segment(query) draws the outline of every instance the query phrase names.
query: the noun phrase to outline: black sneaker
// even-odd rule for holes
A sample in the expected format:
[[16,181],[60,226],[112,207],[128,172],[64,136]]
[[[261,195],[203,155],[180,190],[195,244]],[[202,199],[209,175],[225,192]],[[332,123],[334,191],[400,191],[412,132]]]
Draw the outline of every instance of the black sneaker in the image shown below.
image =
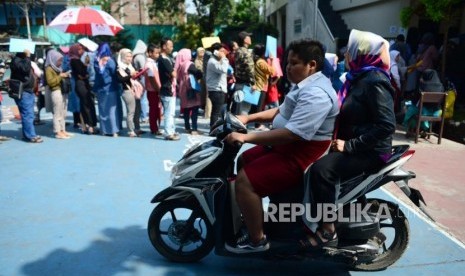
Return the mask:
[[256,244],[252,243],[249,239],[249,235],[245,234],[237,240],[235,244],[230,244],[226,243],[225,246],[226,250],[227,250],[234,253],[250,253],[261,252],[265,251],[269,249],[270,245],[265,236],[257,243]]

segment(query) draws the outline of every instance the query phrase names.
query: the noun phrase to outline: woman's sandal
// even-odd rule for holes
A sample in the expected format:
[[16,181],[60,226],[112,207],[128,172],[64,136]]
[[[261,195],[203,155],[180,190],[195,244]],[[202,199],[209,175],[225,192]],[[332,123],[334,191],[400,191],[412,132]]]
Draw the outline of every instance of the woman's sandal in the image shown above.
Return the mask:
[[[337,247],[338,243],[338,237],[336,232],[333,233],[327,232],[319,227],[315,233],[310,236],[311,235],[306,235],[304,239],[299,240],[301,250],[306,251],[319,251],[325,247]],[[316,245],[313,245],[311,241],[312,237],[316,243]],[[322,238],[323,237],[326,241],[322,241],[322,240],[318,234],[319,232]]]
[[40,136],[36,136],[36,137],[29,139],[29,141],[27,142],[32,143],[42,143],[43,141],[41,137]]

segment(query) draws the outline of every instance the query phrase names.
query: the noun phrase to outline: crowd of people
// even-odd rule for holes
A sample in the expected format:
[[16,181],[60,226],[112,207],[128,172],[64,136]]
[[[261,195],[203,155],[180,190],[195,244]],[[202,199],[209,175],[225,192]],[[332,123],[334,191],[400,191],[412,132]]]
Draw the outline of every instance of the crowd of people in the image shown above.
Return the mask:
[[[84,134],[99,134],[116,137],[123,133],[123,107],[126,112],[126,132],[128,137],[137,137],[145,133],[141,128],[141,123],[149,123],[151,133],[158,136],[163,135],[166,140],[177,141],[180,137],[175,125],[176,98],[180,100],[181,115],[184,120],[184,132],[194,135],[202,134],[198,126],[198,119],[202,109],[204,118],[210,119],[210,127],[219,119],[222,109],[226,108],[236,114],[249,114],[256,113],[279,104],[279,93],[276,87],[278,80],[283,76],[279,57],[265,57],[265,45],[257,44],[251,52],[248,48],[251,44],[251,33],[239,32],[238,40],[227,43],[215,43],[206,49],[199,47],[195,51],[185,48],[173,53],[174,45],[170,38],[164,38],[159,42],[146,44],[140,39],[133,50],[125,48],[112,47],[107,43],[100,44],[97,49],[90,49],[78,42],[70,46],[47,49],[44,62],[38,60],[27,50],[21,53],[16,53],[11,63],[11,78],[23,82],[24,97],[16,100],[19,109],[23,126],[23,140],[33,143],[40,143],[44,140],[36,134],[34,125],[41,124],[40,113],[43,107],[53,114],[53,131],[56,139],[70,139],[74,134],[66,130],[66,117],[68,112],[73,113],[73,128],[79,128]],[[252,104],[243,101],[244,95],[237,95],[244,85],[249,85],[253,92],[260,94],[258,103]],[[264,126],[257,123],[256,130],[269,130]],[[36,102],[37,110],[34,116],[34,106]]]

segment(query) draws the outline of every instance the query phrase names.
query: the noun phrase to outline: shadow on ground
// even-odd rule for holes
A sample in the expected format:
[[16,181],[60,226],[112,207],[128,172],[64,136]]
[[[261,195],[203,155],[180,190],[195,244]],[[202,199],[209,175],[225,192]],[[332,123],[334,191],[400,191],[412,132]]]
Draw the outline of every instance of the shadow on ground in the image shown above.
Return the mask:
[[54,275],[96,275],[137,274],[165,275],[235,275],[288,274],[290,270],[294,274],[306,274],[310,271],[314,274],[349,275],[344,266],[331,263],[300,261],[272,261],[238,258],[231,258],[219,257],[211,254],[200,262],[191,264],[181,264],[169,262],[157,253],[152,247],[148,239],[146,230],[138,226],[130,226],[121,229],[109,228],[103,230],[101,239],[95,240],[87,247],[79,251],[73,251],[62,248],[55,249],[46,256],[22,266],[22,274],[31,276]]

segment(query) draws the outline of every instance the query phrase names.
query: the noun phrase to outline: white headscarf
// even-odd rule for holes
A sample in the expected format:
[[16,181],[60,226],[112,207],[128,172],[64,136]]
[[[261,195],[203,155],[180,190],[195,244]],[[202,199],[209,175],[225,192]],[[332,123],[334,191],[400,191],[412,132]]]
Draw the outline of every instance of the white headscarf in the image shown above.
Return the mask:
[[45,67],[50,66],[51,66],[54,71],[61,74],[62,70],[61,66],[57,66],[56,63],[57,65],[58,60],[63,58],[63,56],[61,53],[54,49],[52,49],[48,51],[46,58]]
[[[389,47],[389,42],[382,37],[376,34],[369,32],[361,31],[353,29],[350,34],[348,44],[348,53],[350,57],[350,61],[356,61],[359,56],[379,56],[384,66],[383,70],[388,70],[390,66]],[[357,67],[367,65],[371,65],[373,64],[368,64],[368,60],[362,60]]]
[[127,63],[126,64],[125,57],[129,54],[131,54],[131,50],[127,49],[128,48],[124,48],[119,51],[117,62],[118,63],[118,67],[122,69],[123,70],[127,70],[125,69],[129,68],[131,74],[136,71],[131,62]]

